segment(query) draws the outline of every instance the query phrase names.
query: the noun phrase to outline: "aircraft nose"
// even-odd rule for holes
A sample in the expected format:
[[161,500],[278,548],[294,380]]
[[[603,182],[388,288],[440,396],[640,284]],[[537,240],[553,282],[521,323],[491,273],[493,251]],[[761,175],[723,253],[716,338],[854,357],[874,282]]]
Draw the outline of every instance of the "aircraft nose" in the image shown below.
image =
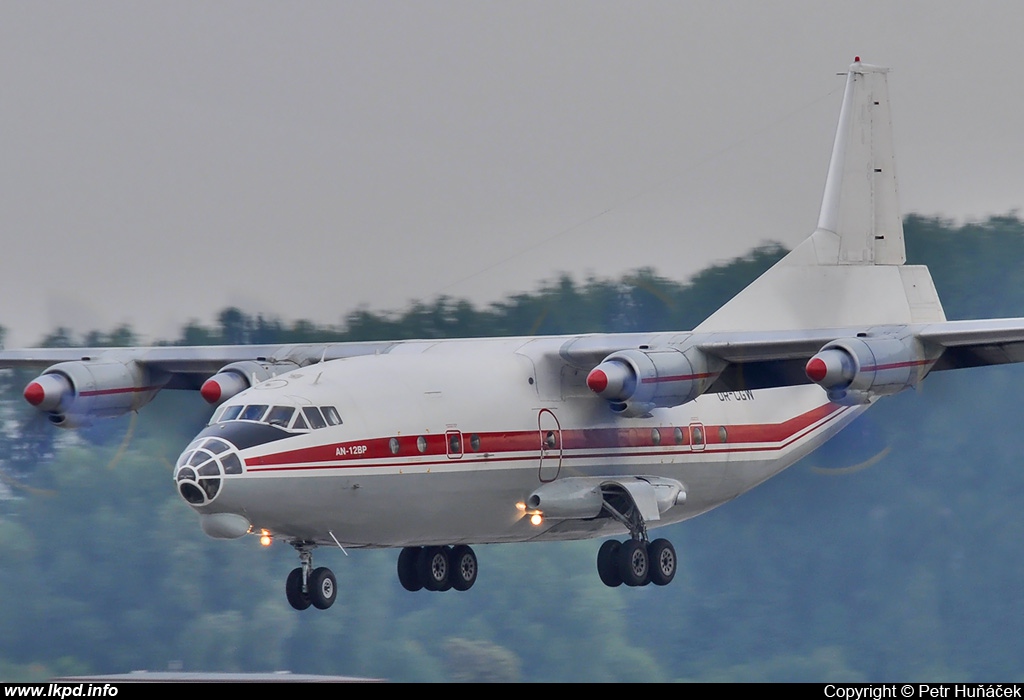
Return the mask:
[[176,464],[174,478],[179,494],[192,506],[203,506],[213,501],[220,492],[224,476],[242,474],[243,464],[235,444],[221,437],[200,437],[192,442],[181,454]]

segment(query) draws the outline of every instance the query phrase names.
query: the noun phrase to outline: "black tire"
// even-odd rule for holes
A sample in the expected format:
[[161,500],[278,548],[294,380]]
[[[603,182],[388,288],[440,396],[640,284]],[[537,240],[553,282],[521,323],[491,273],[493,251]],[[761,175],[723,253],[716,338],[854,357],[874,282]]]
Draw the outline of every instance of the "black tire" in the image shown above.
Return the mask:
[[450,566],[447,547],[428,546],[422,548],[417,558],[417,571],[419,579],[427,590],[434,591],[441,591],[451,587],[449,578]]
[[302,569],[300,567],[292,570],[289,574],[286,581],[286,595],[289,603],[295,610],[304,610],[311,606],[311,602],[309,596],[302,591]]
[[308,597],[313,606],[324,611],[331,607],[335,601],[337,592],[337,586],[335,577],[332,571],[325,567],[319,567],[313,571],[308,580]]
[[404,547],[399,555],[397,565],[398,577],[401,584],[407,591],[414,592],[421,590],[423,588],[423,584],[417,573],[417,560],[419,556],[421,547]]
[[673,545],[666,539],[656,539],[648,545],[648,553],[650,572],[650,581],[656,585],[663,586],[671,582],[675,576],[678,562]]
[[618,571],[617,556],[621,543],[616,540],[607,540],[601,546],[598,552],[597,559],[597,566],[599,577],[604,584],[609,587],[616,587],[621,585],[623,581]]
[[454,547],[449,557],[450,567],[449,577],[453,588],[460,591],[466,591],[474,585],[478,572],[478,565],[477,558],[472,548],[466,545],[459,545]]
[[617,554],[618,571],[624,584],[628,586],[641,586],[649,582],[650,570],[647,549],[644,542],[633,538],[622,543]]

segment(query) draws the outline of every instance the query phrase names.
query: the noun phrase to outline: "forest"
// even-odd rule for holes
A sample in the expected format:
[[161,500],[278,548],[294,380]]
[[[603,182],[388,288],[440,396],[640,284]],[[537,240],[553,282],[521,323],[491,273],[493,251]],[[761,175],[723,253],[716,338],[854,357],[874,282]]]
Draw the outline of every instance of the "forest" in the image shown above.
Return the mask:
[[[609,589],[595,575],[596,541],[478,546],[481,574],[473,590],[460,594],[407,593],[395,577],[396,550],[317,553],[338,577],[339,599],[326,613],[292,611],[284,597],[284,576],[294,565],[294,551],[282,541],[264,549],[253,536],[230,542],[209,540],[172,486],[172,462],[212,412],[197,394],[166,391],[139,413],[76,431],[54,430],[20,399],[29,375],[8,370],[0,378],[0,681],[44,680],[58,675],[123,673],[134,670],[283,671],[414,681],[642,681],[1024,681],[1024,435],[1019,420],[1024,366],[1001,366],[932,374],[920,388],[885,399],[820,451],[749,493],[704,516],[658,531],[675,543],[681,566],[672,586]],[[681,281],[644,268],[614,280],[560,278],[487,307],[444,296],[397,311],[351,310],[331,328],[225,308],[210,326],[191,320],[167,344],[267,343],[690,329],[785,253],[779,245],[765,245]],[[949,319],[1024,316],[1024,221],[1013,214],[964,223],[914,215],[904,221],[909,263],[929,265]],[[38,343],[53,346],[131,345],[137,340],[130,326],[78,334],[57,328]]]

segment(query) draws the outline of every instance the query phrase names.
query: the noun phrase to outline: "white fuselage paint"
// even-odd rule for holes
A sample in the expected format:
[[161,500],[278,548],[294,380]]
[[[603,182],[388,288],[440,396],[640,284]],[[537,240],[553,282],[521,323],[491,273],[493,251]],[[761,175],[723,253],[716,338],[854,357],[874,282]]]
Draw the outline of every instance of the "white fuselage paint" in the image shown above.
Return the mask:
[[[232,398],[228,404],[335,405],[344,423],[242,449],[244,473],[226,476],[215,500],[195,509],[200,513],[237,513],[276,537],[350,546],[384,547],[588,538],[626,532],[614,519],[545,521],[534,526],[517,505],[544,482],[570,476],[647,475],[669,477],[685,484],[687,499],[647,525],[654,528],[691,518],[738,496],[805,456],[850,422],[865,408],[832,405],[817,385],[705,395],[678,407],[653,409],[648,417],[619,417],[584,385],[585,375],[549,351],[563,339],[504,339],[406,343],[387,354],[333,360],[278,376]],[[426,438],[426,454],[416,447],[419,437]],[[398,440],[398,454],[392,453],[392,437]]]

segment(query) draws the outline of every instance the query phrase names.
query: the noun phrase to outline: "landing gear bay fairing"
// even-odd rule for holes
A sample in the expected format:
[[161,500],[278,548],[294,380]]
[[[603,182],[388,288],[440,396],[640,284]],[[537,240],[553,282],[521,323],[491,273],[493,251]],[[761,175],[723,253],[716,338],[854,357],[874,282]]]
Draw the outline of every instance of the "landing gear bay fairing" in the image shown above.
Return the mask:
[[897,198],[886,70],[857,61],[850,67],[818,224],[809,238],[691,332],[620,334],[306,345],[8,350],[0,353],[0,366],[43,369],[24,391],[25,399],[58,426],[73,427],[140,409],[163,389],[197,390],[216,408],[209,423],[183,451],[173,472],[174,486],[212,538],[237,538],[252,535],[293,545],[300,564],[286,577],[286,597],[294,608],[330,608],[338,594],[334,573],[313,563],[317,548],[398,548],[398,578],[407,590],[468,590],[478,578],[475,544],[611,537],[597,549],[597,573],[607,586],[667,585],[676,574],[677,556],[669,540],[651,537],[650,530],[700,515],[751,489],[816,449],[881,397],[914,387],[933,371],[1024,360],[1024,318],[947,322],[927,267],[905,265],[903,231]]

